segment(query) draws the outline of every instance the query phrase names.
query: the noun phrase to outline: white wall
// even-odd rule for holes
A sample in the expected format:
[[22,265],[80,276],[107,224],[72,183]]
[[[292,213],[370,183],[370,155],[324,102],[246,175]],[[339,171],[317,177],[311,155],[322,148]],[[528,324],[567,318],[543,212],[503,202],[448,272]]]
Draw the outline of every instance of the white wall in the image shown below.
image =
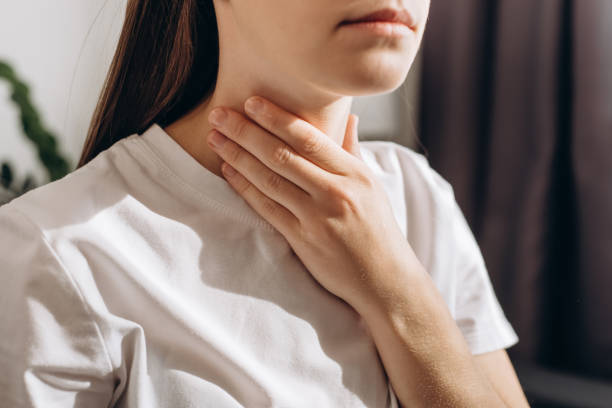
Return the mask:
[[[124,14],[124,0],[22,0],[0,2],[0,58],[9,62],[23,81],[29,84],[32,101],[39,110],[44,124],[57,135],[62,149],[76,165],[89,121],[116,43]],[[9,85],[0,80],[0,160],[11,159],[19,177],[31,171],[39,182],[45,181],[46,176],[35,156],[34,150],[23,136],[17,110],[10,100]]]
[[[89,122],[116,44],[123,19],[126,0],[22,0],[0,2],[0,58],[11,63],[21,78],[30,85],[32,100],[39,110],[44,124],[58,136],[61,148],[75,165],[81,151]],[[413,72],[405,86],[390,94],[370,97],[356,98],[353,111],[360,116],[360,139],[393,138],[400,143],[409,144],[416,124],[409,114],[415,112],[415,77]],[[23,177],[27,171],[34,174],[38,183],[45,182],[45,174],[37,161],[33,149],[23,136],[16,108],[11,104],[8,86],[0,81],[0,160],[9,159],[13,162],[18,177]]]

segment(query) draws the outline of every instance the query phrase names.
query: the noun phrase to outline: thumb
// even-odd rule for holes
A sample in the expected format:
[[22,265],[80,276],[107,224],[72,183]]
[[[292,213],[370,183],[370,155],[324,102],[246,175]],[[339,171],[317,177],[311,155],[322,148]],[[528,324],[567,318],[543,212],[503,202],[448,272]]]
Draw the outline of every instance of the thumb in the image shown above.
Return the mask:
[[358,142],[358,127],[359,117],[351,113],[347,122],[347,126],[342,146],[342,148],[354,156],[362,160],[363,159],[360,153]]

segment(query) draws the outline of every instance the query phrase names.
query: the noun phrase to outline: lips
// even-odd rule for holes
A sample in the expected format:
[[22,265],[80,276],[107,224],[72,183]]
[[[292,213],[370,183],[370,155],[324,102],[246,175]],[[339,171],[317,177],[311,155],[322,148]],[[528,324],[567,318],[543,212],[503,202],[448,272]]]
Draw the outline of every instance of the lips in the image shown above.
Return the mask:
[[382,9],[356,19],[350,20],[346,20],[340,23],[340,25],[351,24],[363,22],[371,22],[375,21],[384,22],[400,23],[405,25],[412,29],[415,29],[416,22],[412,14],[403,8],[399,10],[387,8],[388,9]]

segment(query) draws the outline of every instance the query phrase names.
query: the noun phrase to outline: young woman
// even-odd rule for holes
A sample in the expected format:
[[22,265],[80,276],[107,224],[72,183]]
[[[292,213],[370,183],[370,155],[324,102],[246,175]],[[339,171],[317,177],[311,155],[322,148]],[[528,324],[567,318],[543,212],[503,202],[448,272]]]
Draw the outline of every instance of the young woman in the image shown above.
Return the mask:
[[[373,141],[358,143],[355,117],[349,114],[353,96],[393,91],[403,82],[421,41],[429,7],[429,0],[381,1],[359,0],[130,0],[119,45],[77,170],[62,179],[32,191],[0,208],[0,363],[0,399],[6,407],[334,407],[458,406],[465,407],[528,406],[505,350],[518,340],[496,300],[480,251],[446,181],[430,168],[424,156],[393,142]],[[357,24],[366,16],[374,22]]]

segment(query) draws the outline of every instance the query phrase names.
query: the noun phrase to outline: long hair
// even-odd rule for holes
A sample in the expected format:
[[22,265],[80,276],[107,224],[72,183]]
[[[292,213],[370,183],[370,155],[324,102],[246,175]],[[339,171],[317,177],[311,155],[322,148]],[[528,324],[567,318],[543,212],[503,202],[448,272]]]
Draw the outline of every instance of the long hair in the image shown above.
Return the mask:
[[92,118],[77,168],[81,167],[119,140],[135,133],[141,133],[154,123],[164,127],[181,117],[214,92],[219,62],[218,28],[212,0],[128,0],[125,20],[117,47]]

